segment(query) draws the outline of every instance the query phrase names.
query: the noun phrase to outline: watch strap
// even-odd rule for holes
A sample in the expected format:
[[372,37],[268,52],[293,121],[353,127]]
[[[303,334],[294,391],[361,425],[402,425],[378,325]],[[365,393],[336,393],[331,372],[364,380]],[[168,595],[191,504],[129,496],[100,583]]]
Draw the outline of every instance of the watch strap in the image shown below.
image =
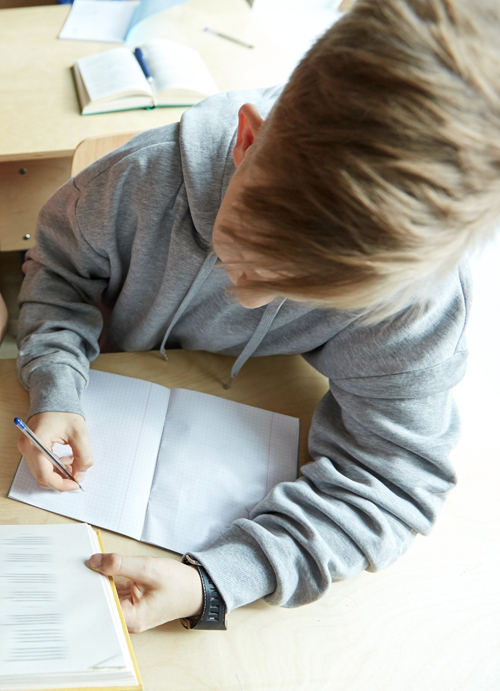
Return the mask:
[[189,557],[184,557],[183,562],[197,569],[199,573],[203,590],[203,606],[201,614],[191,617],[181,619],[182,624],[186,629],[209,630],[227,630],[226,615],[226,606],[222,597],[219,593],[215,585],[203,566],[193,560]]

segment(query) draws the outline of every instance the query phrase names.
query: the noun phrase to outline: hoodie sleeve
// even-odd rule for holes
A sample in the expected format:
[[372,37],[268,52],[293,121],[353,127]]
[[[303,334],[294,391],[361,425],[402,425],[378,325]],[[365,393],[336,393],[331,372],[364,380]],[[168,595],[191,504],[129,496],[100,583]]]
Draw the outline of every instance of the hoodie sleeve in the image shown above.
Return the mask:
[[316,600],[326,593],[333,582],[354,576],[364,569],[375,571],[388,566],[406,550],[417,533],[428,534],[439,513],[447,492],[455,485],[455,475],[448,457],[459,436],[459,420],[450,390],[464,375],[466,354],[464,336],[467,288],[466,275],[457,274],[447,279],[424,309],[407,312],[373,326],[352,324],[322,347],[304,357],[330,380],[330,389],[315,411],[308,446],[314,462],[302,467],[303,476],[293,483],[283,483],[275,487],[254,509],[249,520],[241,519],[205,550],[192,555],[208,570],[230,610],[265,596],[270,604],[293,608]]
[[30,391],[31,405],[29,415],[47,411],[74,412],[83,414],[80,402],[81,394],[87,383],[89,361],[98,355],[98,339],[102,326],[102,316],[96,305],[106,285],[109,274],[109,264],[106,256],[93,249],[80,232],[77,216],[77,206],[82,202],[81,195],[72,179],[59,190],[43,208],[39,216],[37,230],[37,244],[20,292],[19,301],[21,309],[18,328],[18,370],[22,385]]
[[73,412],[82,414],[81,395],[87,383],[89,363],[99,354],[98,340],[103,326],[100,304],[111,308],[119,295],[130,267],[130,259],[138,234],[160,226],[157,216],[161,216],[170,199],[175,199],[180,185],[180,160],[178,148],[178,124],[151,130],[134,137],[130,142],[97,161],[61,187],[42,209],[37,222],[37,244],[20,292],[19,301],[21,309],[18,328],[18,370],[22,385],[30,391],[31,405],[29,415],[47,411]]

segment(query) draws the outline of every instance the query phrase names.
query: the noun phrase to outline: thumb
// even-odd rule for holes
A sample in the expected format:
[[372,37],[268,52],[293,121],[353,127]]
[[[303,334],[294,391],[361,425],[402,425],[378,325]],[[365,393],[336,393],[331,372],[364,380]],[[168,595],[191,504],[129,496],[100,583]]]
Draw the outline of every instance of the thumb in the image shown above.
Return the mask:
[[149,560],[147,557],[135,557],[125,556],[114,553],[96,553],[90,557],[87,564],[91,569],[107,576],[121,576],[138,583],[146,583],[149,585],[148,571],[147,564]]

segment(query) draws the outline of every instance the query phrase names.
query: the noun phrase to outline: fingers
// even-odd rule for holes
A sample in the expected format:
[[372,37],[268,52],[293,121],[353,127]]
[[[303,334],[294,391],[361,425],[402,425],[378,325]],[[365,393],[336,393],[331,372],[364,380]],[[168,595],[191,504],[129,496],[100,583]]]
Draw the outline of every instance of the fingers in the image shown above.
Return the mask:
[[131,594],[131,581],[115,581],[115,586],[120,600],[123,600],[127,598],[130,598]]
[[84,422],[83,425],[78,427],[74,432],[72,436],[68,441],[72,448],[73,452],[72,473],[77,481],[82,481],[87,471],[93,464],[93,460],[88,431]]
[[154,587],[157,583],[155,564],[155,559],[144,557],[136,557],[126,556],[114,553],[110,553],[102,554],[98,553],[91,556],[88,563],[90,568],[106,576],[122,576],[136,583],[150,587]]
[[133,557],[110,553],[92,555],[86,566],[106,576],[120,576],[129,579],[128,587],[120,583],[118,590],[122,608],[129,631],[135,633],[160,625],[168,621],[197,614],[203,609],[203,589],[198,570],[169,558]]
[[[68,465],[68,470],[78,482],[82,481],[87,470],[92,466],[93,462],[89,436],[83,417],[77,414],[48,412],[35,415],[29,419],[28,425],[47,449],[51,450],[56,443],[71,446],[73,457],[60,460]],[[61,474],[45,455],[25,436],[21,435],[18,442],[18,448],[23,455],[35,479],[42,488],[48,488],[60,491],[65,491],[78,489],[78,485]]]
[[147,621],[147,604],[142,602],[143,594],[141,590],[131,581],[114,581],[127,627],[130,633],[139,633],[148,628]]
[[148,609],[146,604],[136,600],[134,602],[130,596],[129,598],[121,599],[120,602],[128,631],[133,634],[136,633],[140,633],[152,627],[148,624],[147,609]]
[[18,443],[18,447],[25,459],[32,474],[39,486],[45,489],[54,489],[60,491],[64,491],[77,489],[78,485],[70,480],[62,476],[44,454],[43,454],[23,436]]
[[146,557],[128,557],[114,553],[102,554],[98,553],[91,556],[86,565],[105,576],[122,577],[128,578],[128,582],[116,582],[115,584],[128,630],[132,633],[139,633],[149,628],[153,625],[148,614],[149,606],[148,597],[159,585],[154,575],[156,560]]

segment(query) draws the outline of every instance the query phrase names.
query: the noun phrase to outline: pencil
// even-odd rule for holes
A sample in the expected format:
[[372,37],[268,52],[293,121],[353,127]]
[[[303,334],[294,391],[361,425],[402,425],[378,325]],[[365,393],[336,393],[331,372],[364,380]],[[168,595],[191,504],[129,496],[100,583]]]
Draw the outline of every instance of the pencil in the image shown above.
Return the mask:
[[223,38],[230,41],[247,48],[252,49],[255,47],[250,44],[244,42],[236,38],[232,37],[228,35],[214,30],[209,28],[210,27],[205,27],[204,31]]

